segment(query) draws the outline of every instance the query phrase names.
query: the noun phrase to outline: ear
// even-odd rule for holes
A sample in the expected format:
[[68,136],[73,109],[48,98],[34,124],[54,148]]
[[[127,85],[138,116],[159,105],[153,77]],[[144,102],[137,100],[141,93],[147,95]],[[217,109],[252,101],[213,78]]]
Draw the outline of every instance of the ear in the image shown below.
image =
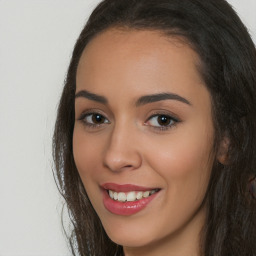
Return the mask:
[[228,154],[230,142],[228,138],[229,137],[224,137],[221,142],[219,146],[217,154],[217,158],[218,162],[224,165],[226,165],[228,162]]

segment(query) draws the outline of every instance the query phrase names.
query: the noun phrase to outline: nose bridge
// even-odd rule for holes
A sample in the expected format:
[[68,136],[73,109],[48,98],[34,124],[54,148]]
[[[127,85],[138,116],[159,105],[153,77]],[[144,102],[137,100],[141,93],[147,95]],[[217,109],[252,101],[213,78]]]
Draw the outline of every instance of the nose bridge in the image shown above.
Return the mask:
[[119,122],[115,124],[109,136],[104,155],[104,163],[110,170],[115,171],[120,171],[126,169],[134,169],[138,168],[141,164],[141,157],[139,153],[138,148],[136,145],[137,135],[135,127],[129,121],[128,125],[124,120],[123,122]]

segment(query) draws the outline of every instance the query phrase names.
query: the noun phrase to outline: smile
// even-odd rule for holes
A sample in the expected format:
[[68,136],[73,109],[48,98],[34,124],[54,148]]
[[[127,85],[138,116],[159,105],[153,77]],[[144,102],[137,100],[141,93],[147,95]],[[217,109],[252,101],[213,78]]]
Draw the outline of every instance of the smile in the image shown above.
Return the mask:
[[159,193],[161,189],[157,188],[153,188],[143,187],[135,185],[130,184],[120,185],[112,183],[106,183],[101,186],[103,193],[103,204],[106,210],[113,214],[127,216],[135,214],[144,209]]
[[159,189],[152,189],[154,190],[143,191],[139,191],[121,192],[117,192],[110,190],[108,190],[108,195],[109,193],[110,198],[116,201],[123,202],[131,202],[143,199],[148,197],[159,191]]

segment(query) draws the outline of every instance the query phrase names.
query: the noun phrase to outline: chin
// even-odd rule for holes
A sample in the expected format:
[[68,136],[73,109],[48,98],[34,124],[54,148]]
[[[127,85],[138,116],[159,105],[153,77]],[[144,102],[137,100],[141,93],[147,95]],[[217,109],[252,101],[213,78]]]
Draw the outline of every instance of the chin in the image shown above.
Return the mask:
[[146,246],[152,243],[152,236],[150,240],[149,238],[142,235],[127,235],[122,237],[113,235],[112,234],[108,236],[112,241],[124,247],[132,247],[130,248],[142,247]]
[[122,226],[123,225],[115,225],[115,227],[112,226],[104,227],[107,234],[110,239],[117,244],[121,245],[125,247],[143,247],[154,242],[154,237],[158,236],[151,230],[144,225],[143,228],[141,225],[136,227],[133,225],[128,225],[130,224]]

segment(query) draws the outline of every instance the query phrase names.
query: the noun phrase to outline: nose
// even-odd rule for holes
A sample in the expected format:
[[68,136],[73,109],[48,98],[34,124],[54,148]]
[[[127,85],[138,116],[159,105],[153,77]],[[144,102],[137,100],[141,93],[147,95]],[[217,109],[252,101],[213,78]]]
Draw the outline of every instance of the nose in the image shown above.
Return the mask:
[[141,166],[142,162],[142,158],[139,152],[139,148],[138,141],[136,137],[136,132],[130,130],[124,127],[115,127],[112,131],[108,139],[104,154],[103,161],[105,166],[109,169],[114,172],[128,170],[136,170]]

